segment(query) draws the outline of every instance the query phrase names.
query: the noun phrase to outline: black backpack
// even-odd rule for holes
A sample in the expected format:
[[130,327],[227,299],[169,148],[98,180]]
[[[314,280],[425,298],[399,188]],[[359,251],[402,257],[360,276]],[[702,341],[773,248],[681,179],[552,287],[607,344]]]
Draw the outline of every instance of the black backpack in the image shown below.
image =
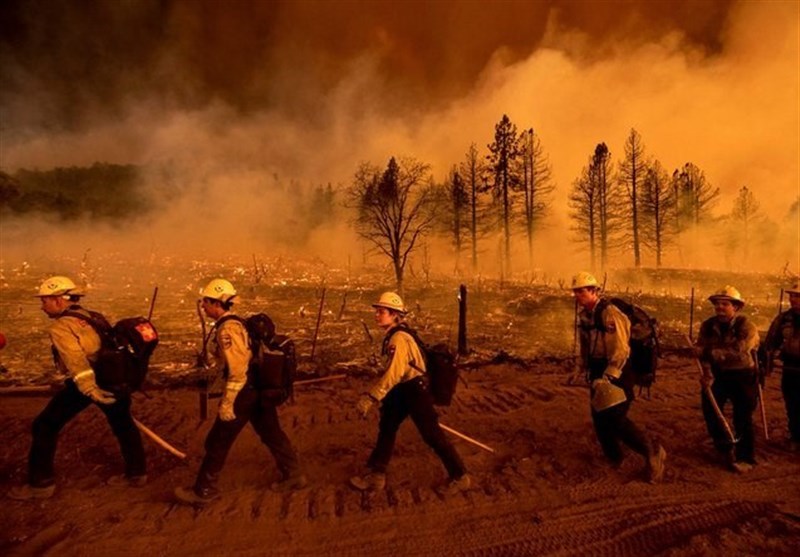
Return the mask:
[[602,311],[610,304],[614,304],[631,322],[629,343],[630,353],[628,364],[632,372],[634,384],[640,387],[649,389],[656,379],[656,373],[658,361],[658,337],[657,320],[649,315],[644,309],[637,305],[628,302],[620,298],[614,297],[610,298],[602,298],[595,310],[595,327],[602,332],[606,332],[605,326],[602,319]]
[[242,323],[246,328],[248,333],[251,352],[251,359],[248,371],[248,377],[254,386],[260,393],[262,400],[277,406],[283,403],[290,398],[293,392],[293,381],[297,366],[297,361],[295,347],[293,340],[285,335],[276,334],[276,328],[270,317],[263,313],[258,313],[245,318],[233,315],[224,317],[215,323],[218,328],[225,320],[234,319]]
[[61,315],[79,318],[90,325],[100,336],[101,346],[95,361],[92,365],[98,386],[117,395],[126,395],[141,389],[148,370],[150,357],[158,344],[159,338],[158,333],[152,322],[144,317],[134,317],[122,319],[112,326],[104,316],[98,312],[87,310],[88,315],[74,310],[68,310]]
[[[449,406],[455,393],[459,375],[456,358],[454,354],[447,344],[441,343],[429,346],[420,339],[416,331],[403,324],[390,330],[383,341],[382,351],[385,355],[391,337],[398,331],[403,331],[411,335],[418,346],[425,360],[425,366],[428,379],[428,387],[435,404],[439,406]],[[421,369],[414,366],[417,370]]]

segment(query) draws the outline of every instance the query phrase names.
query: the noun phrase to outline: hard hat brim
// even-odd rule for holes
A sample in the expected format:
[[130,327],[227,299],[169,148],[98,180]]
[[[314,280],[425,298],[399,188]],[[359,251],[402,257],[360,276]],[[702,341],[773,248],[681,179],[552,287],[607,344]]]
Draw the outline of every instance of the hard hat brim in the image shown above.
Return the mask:
[[726,295],[711,295],[708,299],[712,304],[717,300],[727,300],[734,304],[738,305],[743,307],[745,305],[745,301]]
[[392,310],[402,314],[406,314],[408,312],[404,309],[400,309],[384,304],[379,303],[375,303],[371,305],[374,308],[382,308]]

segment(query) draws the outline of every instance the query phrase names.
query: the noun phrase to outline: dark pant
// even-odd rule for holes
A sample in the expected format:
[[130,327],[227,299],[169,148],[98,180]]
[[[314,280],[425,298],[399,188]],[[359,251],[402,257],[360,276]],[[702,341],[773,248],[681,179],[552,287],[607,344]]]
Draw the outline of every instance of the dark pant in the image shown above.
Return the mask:
[[620,446],[620,441],[636,452],[646,457],[653,452],[652,444],[644,433],[627,415],[634,397],[632,389],[627,385],[617,381],[612,382],[625,390],[627,401],[597,413],[593,408],[591,413],[595,432],[604,454],[610,460],[615,463],[621,462],[624,456]]
[[447,439],[438,422],[438,417],[433,406],[433,399],[424,384],[422,378],[418,378],[398,384],[392,388],[383,400],[380,410],[379,434],[376,445],[368,460],[367,467],[376,472],[385,473],[392,455],[398,429],[404,420],[410,416],[425,442],[432,448],[444,465],[450,478],[459,478],[465,474],[466,470],[459,455]]
[[791,439],[800,443],[800,369],[787,369],[785,366],[782,375],[781,387],[784,398],[788,421],[788,425]]
[[[80,392],[71,380],[66,382],[64,389],[56,394],[33,422],[32,431],[33,436],[29,459],[29,484],[36,487],[48,486],[54,484],[54,459],[59,433],[64,426],[92,403],[91,399]],[[133,421],[130,410],[131,402],[130,397],[119,397],[115,403],[109,405],[97,404],[98,408],[102,410],[119,442],[122,454],[125,461],[125,471],[127,476],[138,476],[146,473],[145,456],[139,431]]]
[[205,442],[206,453],[195,483],[196,491],[216,489],[217,481],[231,447],[245,425],[250,421],[262,441],[268,448],[275,459],[283,480],[299,474],[297,455],[290,441],[280,426],[276,407],[262,399],[259,392],[248,384],[239,393],[234,402],[235,419],[227,422],[223,421],[218,417],[210,430]]
[[[735,433],[738,439],[735,445],[735,455],[737,460],[748,462],[754,462],[754,429],[752,415],[757,403],[757,374],[752,370],[727,370],[725,371],[714,371],[714,381],[711,387],[712,394],[719,407],[723,412],[726,402],[730,400],[733,406],[733,421]],[[709,433],[717,449],[723,453],[730,449],[730,442],[720,421],[705,393],[702,397],[702,409]]]
[[[596,435],[605,456],[614,463],[620,463],[624,456],[621,449],[620,442],[643,456],[650,456],[654,450],[653,444],[640,428],[626,416],[635,397],[633,388],[634,384],[632,372],[628,363],[620,378],[609,380],[616,386],[624,390],[627,401],[599,412],[591,408],[591,415]],[[590,381],[601,378],[607,366],[607,359],[590,359],[588,363]]]

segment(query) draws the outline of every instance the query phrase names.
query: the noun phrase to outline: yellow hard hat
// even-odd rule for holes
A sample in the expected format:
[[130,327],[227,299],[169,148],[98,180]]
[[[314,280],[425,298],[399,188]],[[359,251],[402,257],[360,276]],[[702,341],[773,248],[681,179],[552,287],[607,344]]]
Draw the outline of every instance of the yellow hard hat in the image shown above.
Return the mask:
[[572,280],[572,285],[571,287],[573,290],[586,287],[595,287],[599,288],[600,286],[596,278],[591,274],[587,272],[583,271],[575,275]]
[[620,404],[627,400],[624,390],[614,385],[607,380],[597,381],[593,389],[591,400],[591,406],[597,413]]
[[52,276],[44,281],[40,286],[38,293],[33,297],[63,296],[67,297],[74,296],[82,296],[85,294],[80,291],[73,281],[69,278],[65,276]]
[[728,300],[741,307],[745,305],[745,302],[737,288],[727,284],[725,287],[711,295],[708,300],[713,303],[717,300]]
[[396,292],[384,292],[380,297],[378,302],[371,305],[376,308],[381,307],[394,310],[405,315],[406,311],[402,298]]
[[224,303],[229,301],[237,295],[237,292],[231,282],[227,280],[219,278],[217,278],[210,281],[200,292],[202,297],[218,300]]

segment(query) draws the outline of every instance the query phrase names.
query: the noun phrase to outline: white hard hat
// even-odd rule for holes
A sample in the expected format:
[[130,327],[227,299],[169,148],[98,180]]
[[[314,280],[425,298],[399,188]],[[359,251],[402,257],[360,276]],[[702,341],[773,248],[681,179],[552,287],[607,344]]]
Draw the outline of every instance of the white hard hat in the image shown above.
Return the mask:
[[591,402],[592,408],[597,412],[613,407],[626,401],[627,398],[623,389],[612,384],[609,380],[597,381],[592,393]]
[[599,288],[599,284],[596,278],[591,274],[585,271],[581,271],[573,277],[571,287],[573,290],[586,287],[595,287]]
[[69,278],[65,276],[54,276],[47,279],[40,285],[39,290],[35,297],[62,296],[70,297],[71,296],[82,296],[85,294],[80,291],[73,281]]
[[224,303],[233,299],[237,294],[237,292],[233,286],[228,280],[217,278],[210,281],[200,292],[202,297],[218,300]]
[[371,305],[376,308],[381,307],[394,310],[405,315],[406,311],[402,298],[396,292],[384,292],[380,297],[379,301]]
[[728,300],[741,307],[745,305],[745,302],[740,293],[734,286],[726,285],[725,287],[711,295],[708,300],[713,303],[717,300]]

